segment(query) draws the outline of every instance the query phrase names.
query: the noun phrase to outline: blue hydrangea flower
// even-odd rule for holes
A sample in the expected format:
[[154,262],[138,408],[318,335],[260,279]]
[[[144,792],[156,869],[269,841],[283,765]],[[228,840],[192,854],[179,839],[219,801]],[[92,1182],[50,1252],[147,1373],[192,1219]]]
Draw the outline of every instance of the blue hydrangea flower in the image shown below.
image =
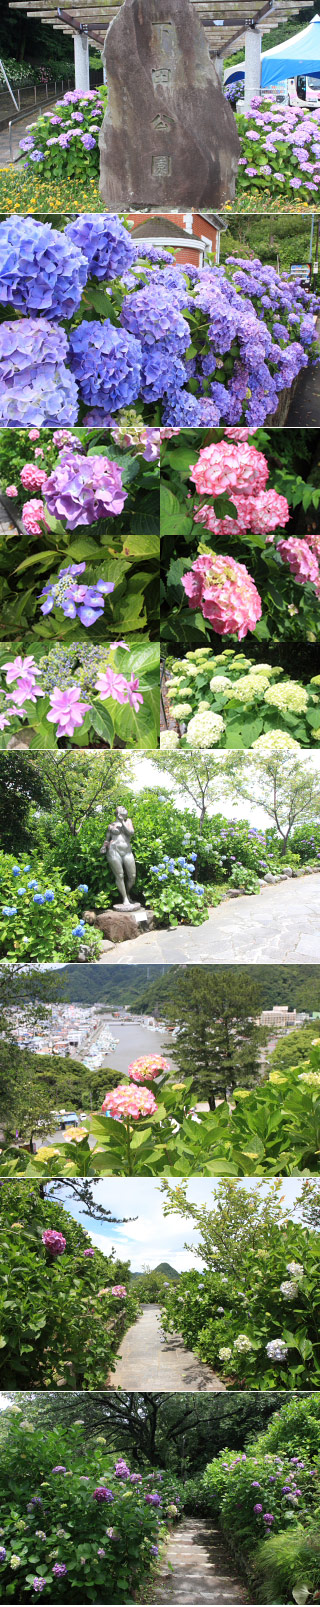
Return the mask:
[[44,895],[44,898],[45,902],[52,903],[54,902],[55,895],[53,890],[47,890]]
[[139,396],[140,388],[142,352],[140,342],[131,334],[115,328],[108,318],[102,322],[83,320],[80,326],[72,331],[70,337],[70,360],[72,370],[79,384],[82,397],[87,404],[100,407],[112,414],[120,408],[127,406]]
[[85,571],[86,565],[84,561],[80,564],[72,564],[59,571],[57,582],[47,582],[42,590],[40,596],[46,599],[41,605],[41,612],[45,615],[52,611],[53,607],[60,607],[67,618],[74,619],[78,617],[83,625],[88,627],[102,617],[104,609],[103,594],[108,594],[114,590],[114,583],[102,580],[98,580],[94,585],[78,584],[76,577]]
[[33,890],[38,888],[38,882],[35,878],[28,883],[28,888],[29,890]]
[[15,878],[16,877],[21,875],[21,871],[20,867],[16,866],[15,865],[12,869],[12,874]]
[[88,893],[88,884],[78,884],[78,890],[86,894]]
[[11,907],[7,905],[6,905],[2,907],[2,913],[8,917],[10,917],[14,916],[17,912],[17,907]]
[[128,232],[117,214],[105,213],[83,213],[68,225],[65,234],[81,251],[87,260],[90,274],[96,278],[108,281],[120,276],[128,269],[137,257],[137,250]]
[[84,935],[85,930],[84,923],[82,922],[77,925],[73,930],[72,928],[72,935],[78,936],[81,937]]
[[34,904],[39,905],[44,905],[45,900],[43,895],[40,893],[36,893],[33,900]]
[[70,425],[76,423],[78,415],[78,392],[74,377],[65,366],[68,349],[68,341],[64,330],[40,318],[18,318],[13,323],[4,321],[0,327],[0,425],[5,426],[43,426],[54,427],[64,424]]
[[18,897],[19,896],[23,896],[26,892],[26,888],[20,886],[17,890]]
[[[85,257],[77,245],[64,233],[53,228],[50,223],[45,223],[28,216],[21,217],[13,215],[6,218],[0,225],[0,263],[1,301],[6,305],[11,305],[23,313],[43,313],[53,319],[69,319],[78,308],[88,275],[88,265]],[[38,153],[33,152],[33,161]]]

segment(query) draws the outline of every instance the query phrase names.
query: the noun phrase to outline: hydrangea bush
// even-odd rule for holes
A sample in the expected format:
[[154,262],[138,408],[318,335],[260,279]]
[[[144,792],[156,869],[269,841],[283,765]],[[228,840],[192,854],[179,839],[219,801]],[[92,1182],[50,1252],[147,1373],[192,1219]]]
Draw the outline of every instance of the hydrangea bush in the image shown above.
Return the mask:
[[[37,1389],[104,1387],[125,1330],[135,1318],[139,1304],[134,1288],[128,1280],[128,1264],[90,1247],[87,1233],[64,1208],[51,1201],[42,1201],[38,1190],[10,1185],[1,1189],[0,1207],[2,1232],[6,1231],[7,1249],[0,1277],[0,1299],[2,1343],[1,1356],[2,1382],[12,1388],[28,1387],[29,1380]],[[119,1279],[126,1296],[118,1296]],[[43,1145],[46,1154],[49,1146]]]
[[[226,430],[223,438],[213,431],[208,438],[200,438],[196,454],[193,439],[162,445],[161,524],[165,596],[162,611],[162,636],[167,646],[202,646],[204,637],[212,649],[224,636],[232,636],[235,644],[251,634],[258,643],[280,643],[287,639],[315,642],[318,634],[320,586],[319,537],[310,518],[310,530],[302,537],[283,537],[290,515],[288,498],[269,484],[268,439],[266,435],[266,451],[256,449],[255,437],[243,426]],[[311,701],[295,683],[266,692],[267,702],[279,712],[312,713]],[[216,741],[223,737],[223,726],[216,725]],[[265,435],[258,431],[258,444]],[[289,476],[292,497],[295,488]]]
[[24,157],[24,167],[31,176],[40,170],[42,180],[49,183],[78,179],[85,180],[89,187],[92,179],[96,181],[99,173],[99,134],[107,103],[107,91],[104,85],[97,90],[92,90],[85,93],[75,89],[67,91],[64,96],[30,125],[20,142],[20,149]]
[[[180,265],[166,252],[135,243],[117,215],[84,213],[62,231],[31,217],[12,216],[0,225],[0,260],[4,307],[8,316],[0,330],[0,373],[3,391],[1,423],[12,426],[86,423],[107,425],[129,407],[150,426],[161,424],[170,428],[244,424],[258,426],[275,413],[279,397],[316,353],[316,320],[319,303],[305,288],[262,264],[231,257],[223,267]],[[11,314],[20,311],[19,323]]]
[[237,192],[239,199],[243,196],[262,197],[273,202],[276,197],[293,207],[296,201],[310,207],[318,202],[320,179],[320,111],[318,107],[312,109],[300,104],[293,106],[282,104],[276,105],[272,99],[255,97],[252,101],[249,114],[238,113],[236,119],[241,141],[241,154],[238,171]]
[[58,870],[51,868],[49,883],[43,865],[37,858],[35,863],[15,862],[13,854],[0,853],[0,952],[7,960],[22,961],[26,959],[37,961],[77,960],[81,958],[92,961],[98,958],[101,946],[101,935],[98,930],[86,925],[81,911],[84,905],[84,893],[80,887],[73,891],[64,881]]
[[[154,1098],[151,1079],[150,1098],[145,1106],[141,1096],[147,1095],[147,1088],[140,1088],[140,1104],[125,1084],[113,1091],[111,1108],[109,1093],[103,1103],[103,1114],[94,1114],[76,1142],[69,1134],[63,1145],[57,1145],[44,1155],[30,1158],[19,1152],[12,1143],[3,1151],[0,1160],[0,1174],[8,1177],[25,1173],[28,1177],[69,1175],[86,1176],[120,1175],[166,1175],[170,1172],[185,1177],[218,1172],[221,1177],[272,1177],[319,1173],[320,1127],[320,1055],[317,1043],[310,1053],[309,1061],[281,1072],[275,1070],[254,1090],[236,1088],[231,1105],[225,1100],[207,1115],[192,1105],[192,1078],[175,1083],[171,1076],[161,1087],[159,1101]],[[272,1366],[286,1360],[287,1341],[287,1327],[275,1341],[278,1355],[273,1348],[268,1358]],[[292,1355],[293,1365],[304,1367],[311,1354],[300,1349],[299,1357]],[[251,1338],[242,1327],[250,1344],[243,1345],[243,1355],[251,1352]],[[274,1345],[274,1340],[267,1337],[265,1343]],[[305,1335],[300,1331],[301,1345]],[[295,1335],[293,1352],[297,1350]]]
[[229,1387],[269,1389],[274,1388],[295,1389],[317,1387],[320,1374],[320,1349],[317,1336],[318,1320],[317,1266],[318,1250],[316,1235],[290,1224],[285,1229],[273,1228],[270,1243],[254,1251],[251,1247],[244,1253],[240,1279],[238,1271],[225,1277],[214,1267],[201,1273],[194,1271],[182,1274],[178,1285],[171,1286],[163,1297],[162,1321],[166,1333],[181,1331],[186,1345],[223,1377]]
[[[231,1534],[236,1557],[245,1564],[249,1592],[265,1602],[288,1601],[317,1600],[320,1584],[317,1515],[319,1500],[319,1398],[316,1393],[291,1399],[273,1414],[266,1432],[253,1436],[244,1453],[226,1450],[208,1464],[197,1485],[197,1507],[220,1523],[227,1539]],[[194,1490],[186,1485],[185,1497],[187,1504],[194,1502]]]
[[[167,690],[170,712],[175,721],[177,737],[172,729],[161,733],[160,744],[164,751],[177,747],[216,746],[231,748],[253,748],[261,754],[278,749],[292,750],[316,745],[320,738],[320,679],[315,675],[306,685],[291,679],[278,667],[266,662],[256,662],[246,654],[227,649],[217,656],[209,647],[190,650],[183,659],[167,659],[167,668],[169,677]],[[215,719],[222,722],[220,727],[214,724]]]
[[18,1409],[13,1408],[5,1439],[2,1478],[2,1543],[0,1552],[2,1589],[5,1598],[29,1602],[41,1594],[44,1601],[69,1603],[86,1596],[93,1602],[120,1603],[152,1587],[160,1546],[182,1509],[178,1483],[172,1475],[155,1471],[146,1463],[141,1474],[135,1472],[121,1455],[107,1451],[104,1435],[98,1434],[87,1442],[82,1418],[64,1432],[59,1426],[44,1433]]

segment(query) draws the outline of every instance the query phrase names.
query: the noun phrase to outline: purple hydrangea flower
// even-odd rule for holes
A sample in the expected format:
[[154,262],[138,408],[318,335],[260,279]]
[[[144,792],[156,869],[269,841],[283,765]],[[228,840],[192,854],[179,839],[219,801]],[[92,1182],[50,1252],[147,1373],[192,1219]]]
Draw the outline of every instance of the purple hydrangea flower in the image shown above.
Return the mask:
[[43,318],[21,318],[12,322],[4,322],[0,327],[0,384],[1,388],[0,421],[1,426],[52,426],[75,423],[78,415],[78,393],[74,377],[65,366],[68,347],[67,337],[63,329],[56,327]]
[[58,1578],[62,1578],[66,1576],[68,1571],[67,1567],[64,1563],[58,1564],[60,1563],[55,1563],[52,1571],[54,1576]]
[[92,585],[79,585],[75,577],[85,571],[86,565],[84,561],[80,564],[72,564],[60,571],[56,582],[47,582],[42,590],[40,597],[44,597],[45,601],[41,605],[41,612],[45,615],[51,612],[54,607],[60,607],[67,618],[74,619],[78,617],[83,625],[88,627],[102,617],[104,609],[103,594],[108,594],[114,591],[114,583],[101,580]]
[[101,455],[86,457],[66,449],[46,482],[45,491],[46,503],[49,511],[56,519],[64,520],[68,529],[74,530],[77,526],[90,525],[103,516],[114,517],[122,512],[127,494],[123,489],[121,470],[117,463]]
[[117,214],[105,213],[83,213],[69,224],[65,232],[69,238],[81,251],[87,260],[89,271],[95,278],[109,281],[123,274],[137,258],[137,249],[131,240],[130,235]]
[[93,1493],[93,1499],[100,1503],[106,1502],[108,1503],[112,1502],[114,1498],[113,1493],[108,1487],[104,1486],[98,1486]]
[[81,251],[65,234],[30,216],[11,216],[0,223],[0,261],[1,301],[6,305],[11,305],[23,313],[42,313],[52,319],[70,318],[79,306],[88,275],[87,262]]
[[71,332],[70,341],[71,367],[78,382],[83,399],[88,405],[97,406],[112,414],[119,408],[128,405],[139,396],[140,386],[142,351],[140,342],[131,334],[115,328],[108,318],[102,322],[83,320],[80,326]]

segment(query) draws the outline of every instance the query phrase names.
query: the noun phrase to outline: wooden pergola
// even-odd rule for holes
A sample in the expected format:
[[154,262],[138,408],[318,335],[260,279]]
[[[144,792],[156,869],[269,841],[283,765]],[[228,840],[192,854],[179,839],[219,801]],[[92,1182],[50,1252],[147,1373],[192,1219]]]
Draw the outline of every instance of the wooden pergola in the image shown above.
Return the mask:
[[[197,0],[192,0],[199,18],[205,30],[210,54],[222,72],[224,58],[236,52],[244,45],[246,56],[246,87],[245,98],[250,99],[253,93],[259,93],[260,77],[261,35],[276,29],[281,22],[288,22],[303,8],[310,8],[310,0],[233,0]],[[59,31],[73,35],[75,42],[75,58],[76,86],[82,89],[89,88],[89,41],[95,42],[98,49],[102,49],[108,28],[120,10],[123,0],[70,0],[70,6],[55,4],[53,0],[9,0],[10,9],[22,11]]]

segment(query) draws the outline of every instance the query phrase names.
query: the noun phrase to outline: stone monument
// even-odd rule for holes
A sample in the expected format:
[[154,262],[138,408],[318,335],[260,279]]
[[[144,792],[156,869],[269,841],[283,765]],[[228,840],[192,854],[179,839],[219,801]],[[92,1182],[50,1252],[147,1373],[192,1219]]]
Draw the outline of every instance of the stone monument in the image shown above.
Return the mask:
[[240,146],[234,115],[223,94],[218,74],[209,55],[205,32],[198,18],[193,0],[123,0],[123,4],[108,29],[103,54],[108,90],[108,109],[100,134],[101,168],[100,190],[103,201],[110,210],[138,207],[211,209],[220,207],[234,196]]

